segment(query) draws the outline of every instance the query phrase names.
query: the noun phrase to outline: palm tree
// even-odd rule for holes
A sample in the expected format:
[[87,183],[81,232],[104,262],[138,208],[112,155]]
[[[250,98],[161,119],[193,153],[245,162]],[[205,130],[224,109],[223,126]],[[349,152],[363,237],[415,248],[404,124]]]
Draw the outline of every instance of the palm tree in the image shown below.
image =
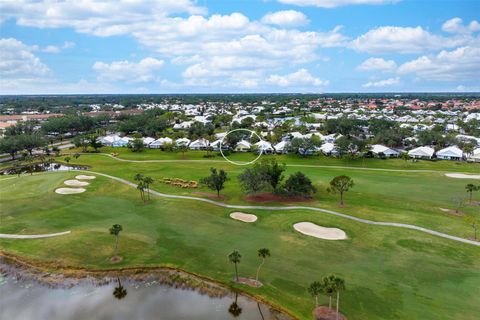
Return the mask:
[[150,200],[150,191],[149,187],[154,181],[154,179],[148,176],[146,176],[143,178],[143,182],[145,185],[146,191],[147,189],[148,200]]
[[238,274],[238,269],[237,264],[240,263],[241,258],[241,254],[236,250],[235,250],[231,253],[230,253],[228,257],[230,262],[233,263],[234,263],[235,267],[236,280],[238,283],[239,279]]
[[237,302],[238,294],[239,293],[235,292],[235,299],[229,307],[228,312],[234,316],[232,317],[238,317],[242,312],[242,308],[240,308]]
[[109,230],[111,235],[114,235],[116,238],[115,250],[115,254],[117,253],[118,247],[119,237],[119,233],[123,230],[122,226],[118,224],[114,224]]
[[[64,160],[67,164],[67,166],[69,163],[71,159],[71,158],[67,156],[67,157],[64,158]],[[70,167],[68,166],[68,171],[70,170]]]
[[140,192],[141,198],[145,203],[146,200],[144,195],[144,191],[146,187],[144,182],[142,181],[140,181],[137,185],[136,189],[137,188]]
[[344,291],[345,289],[345,282],[342,278],[336,277],[335,276],[334,285],[337,296],[336,307],[336,320],[338,320],[339,314],[339,301],[340,291]]
[[127,291],[122,285],[119,278],[117,278],[118,284],[118,286],[114,288],[113,294],[115,298],[116,298],[119,300],[123,299],[127,294]]
[[270,257],[270,253],[269,249],[265,248],[262,248],[258,250],[258,255],[261,259],[262,257],[262,261],[257,270],[256,277],[256,283],[258,283],[258,279],[260,270],[263,265],[264,264],[267,257]]
[[331,309],[332,305],[332,297],[335,292],[335,281],[336,277],[334,275],[330,275],[328,276],[323,278],[323,287],[324,291],[323,292],[327,294],[329,298],[329,309]]
[[322,293],[324,292],[324,286],[321,282],[317,281],[315,281],[311,283],[307,290],[315,299],[315,307],[318,307],[318,296]]
[[474,191],[476,191],[480,190],[480,186],[477,186],[473,184],[467,184],[465,187],[466,190],[468,194],[469,192],[469,202],[471,205],[472,199],[472,195]]

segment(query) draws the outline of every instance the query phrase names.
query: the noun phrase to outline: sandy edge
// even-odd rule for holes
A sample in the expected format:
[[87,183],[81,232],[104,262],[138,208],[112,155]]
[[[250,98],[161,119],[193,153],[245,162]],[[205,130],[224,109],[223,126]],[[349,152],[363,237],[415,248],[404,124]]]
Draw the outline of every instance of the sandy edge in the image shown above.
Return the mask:
[[293,225],[294,229],[299,232],[306,235],[326,240],[343,240],[347,239],[346,233],[342,230],[337,228],[330,228],[324,227],[314,224],[310,222],[300,222]]
[[480,175],[469,174],[455,173],[447,173],[444,175],[451,178],[464,179],[480,179]]
[[85,181],[81,181],[73,179],[69,180],[64,181],[64,184],[68,186],[79,187],[88,186],[89,184],[89,183]]
[[232,212],[230,215],[231,218],[237,220],[248,223],[250,223],[254,222],[258,219],[256,215],[239,212]]
[[77,194],[82,193],[86,191],[86,189],[82,188],[58,188],[54,191],[58,194],[66,195],[71,194]]
[[96,176],[88,175],[78,175],[74,178],[80,180],[91,180],[96,179]]

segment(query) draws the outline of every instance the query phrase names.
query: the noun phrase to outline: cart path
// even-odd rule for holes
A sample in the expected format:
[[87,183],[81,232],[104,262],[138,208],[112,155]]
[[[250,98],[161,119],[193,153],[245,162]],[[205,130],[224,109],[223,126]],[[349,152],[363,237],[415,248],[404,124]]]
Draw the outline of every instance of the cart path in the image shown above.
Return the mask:
[[46,238],[60,236],[64,235],[69,234],[72,232],[70,231],[67,231],[63,232],[50,234],[30,235],[7,234],[0,234],[0,238],[11,239],[33,239]]
[[[357,167],[346,166],[326,165],[319,165],[297,164],[287,164],[288,167],[322,168],[341,169],[374,171],[395,172],[418,173],[448,173],[451,171],[445,170],[414,169],[395,169],[379,168]],[[115,160],[123,162],[138,163],[183,163],[181,162],[190,163],[226,163],[225,160],[196,159],[194,160],[184,159],[186,160],[178,159],[167,159],[145,160],[135,160],[119,158],[107,153],[78,153],[84,155],[101,155],[109,157]],[[450,173],[461,173],[456,171]]]
[[[321,212],[366,224],[373,225],[404,228],[422,232],[447,239],[456,241],[477,246],[480,246],[480,242],[459,237],[447,234],[426,228],[408,224],[392,222],[388,222],[374,221],[360,218],[334,211],[315,207],[301,206],[261,206],[237,205],[227,204],[208,199],[189,196],[166,194],[151,190],[147,190],[152,194],[160,197],[189,200],[206,202],[207,203],[226,208],[235,209],[247,209],[270,210],[278,211],[289,210],[307,210]],[[106,174],[87,170],[90,174],[95,174],[109,178],[130,186],[136,188],[137,184],[121,178]]]

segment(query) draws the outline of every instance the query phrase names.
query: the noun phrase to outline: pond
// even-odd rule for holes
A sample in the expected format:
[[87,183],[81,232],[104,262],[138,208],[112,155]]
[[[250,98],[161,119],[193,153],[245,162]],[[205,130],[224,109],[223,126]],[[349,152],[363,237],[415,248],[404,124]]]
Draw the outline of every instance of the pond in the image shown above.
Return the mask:
[[203,295],[194,290],[181,289],[161,284],[154,280],[139,282],[122,278],[113,278],[106,284],[100,285],[88,280],[81,280],[71,287],[58,288],[44,285],[32,280],[18,280],[13,276],[0,273],[0,319],[18,320],[37,319],[59,320],[70,319],[75,320],[116,319],[142,319],[179,320],[184,319],[215,320],[234,319],[255,320],[284,319],[278,312],[270,310],[268,306],[241,295],[236,295],[232,293],[220,298]]
[[52,162],[54,163],[41,163],[30,165],[26,165],[16,168],[8,168],[4,170],[1,174],[8,175],[21,174],[25,174],[33,172],[57,171],[85,170],[89,168],[85,166],[73,166]]

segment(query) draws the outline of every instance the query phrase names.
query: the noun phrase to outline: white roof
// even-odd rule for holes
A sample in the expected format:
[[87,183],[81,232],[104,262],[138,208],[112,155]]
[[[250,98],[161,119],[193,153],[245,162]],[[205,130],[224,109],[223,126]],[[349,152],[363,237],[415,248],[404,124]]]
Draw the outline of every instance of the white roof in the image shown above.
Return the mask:
[[203,138],[199,138],[201,139],[198,139],[194,141],[189,145],[192,146],[205,146],[205,147],[209,146],[210,142],[207,140]]
[[393,154],[399,154],[397,151],[382,145],[376,144],[371,146],[371,151],[375,154],[377,154],[382,153],[386,155]]
[[176,140],[176,143],[177,147],[179,145],[188,145],[190,142],[191,141],[187,138],[181,138]]
[[151,143],[151,144],[156,145],[162,145],[166,143],[170,144],[174,141],[170,138],[166,137],[162,138],[160,138]]
[[287,147],[288,143],[289,142],[283,141],[282,141],[278,143],[274,146],[275,150],[282,151]]
[[242,140],[238,142],[236,146],[237,147],[242,146],[246,148],[250,148],[251,146],[251,145],[248,141]]
[[334,151],[335,147],[336,146],[332,143],[324,143],[324,145],[323,143],[319,149],[321,151],[325,153],[330,153]]
[[408,155],[413,156],[423,156],[432,157],[434,153],[435,152],[433,148],[424,146],[410,150],[408,153]]
[[463,157],[463,151],[456,146],[452,146],[445,148],[437,152],[437,156],[448,157]]
[[261,149],[265,150],[268,149],[273,149],[271,143],[267,141],[263,140],[261,140],[254,144],[254,145]]
[[150,137],[146,137],[142,139],[144,144],[149,144],[155,141],[155,139]]

